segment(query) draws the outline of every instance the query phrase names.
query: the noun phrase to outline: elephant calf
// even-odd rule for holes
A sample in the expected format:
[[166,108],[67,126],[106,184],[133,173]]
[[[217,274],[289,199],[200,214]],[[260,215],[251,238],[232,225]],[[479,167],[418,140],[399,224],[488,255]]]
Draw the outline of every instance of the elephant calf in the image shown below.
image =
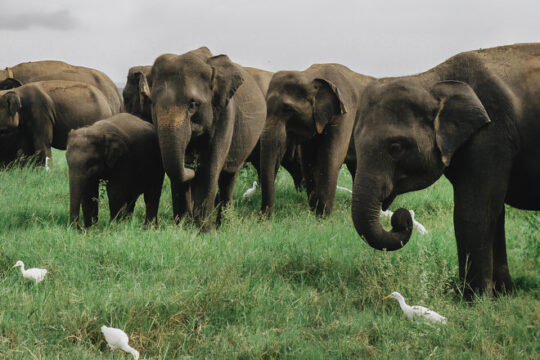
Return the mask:
[[140,194],[144,194],[146,206],[146,216],[145,223],[156,221],[164,174],[157,137],[152,125],[130,114],[122,113],[104,120],[100,120],[91,126],[71,131],[68,137],[66,156],[69,168],[70,198],[70,220],[72,224],[78,224],[79,210],[82,204],[84,220],[84,226],[89,227],[98,220],[98,194],[99,180],[107,180],[107,190],[111,220],[126,214],[132,214],[136,201]]

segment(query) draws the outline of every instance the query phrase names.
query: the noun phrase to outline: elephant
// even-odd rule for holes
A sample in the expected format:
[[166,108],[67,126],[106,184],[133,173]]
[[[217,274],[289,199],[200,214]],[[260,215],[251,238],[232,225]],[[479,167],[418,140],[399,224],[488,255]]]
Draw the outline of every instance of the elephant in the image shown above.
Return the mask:
[[392,231],[385,231],[379,221],[379,209],[386,210],[397,195],[428,187],[444,174],[453,186],[454,198],[453,216],[459,263],[459,275],[465,287],[465,296],[469,297],[475,293],[498,294],[513,290],[514,286],[507,263],[505,232],[505,204],[525,210],[540,210],[540,141],[540,100],[540,43],[532,43],[498,47],[461,53],[419,75],[380,79],[367,87],[359,103],[357,124],[353,134],[357,153],[357,172],[353,186],[352,219],[357,232],[372,248],[391,251],[402,248],[409,240],[412,228],[410,213],[404,209],[397,209],[392,218]]
[[148,96],[150,92],[147,84],[152,84],[151,71],[152,66],[148,65],[149,66],[135,66],[129,69],[126,84],[123,90],[123,95],[125,110],[129,113],[135,115],[148,122],[152,123],[151,106],[151,102]]
[[85,228],[93,225],[98,220],[98,192],[100,180],[106,180],[106,184],[111,220],[133,213],[135,204],[139,196],[143,193],[146,206],[145,224],[157,223],[157,215],[164,176],[158,141],[153,125],[128,113],[121,113],[99,121],[89,126],[73,130],[68,134],[66,157],[69,169],[70,209],[70,223],[78,225],[79,212],[82,205]]
[[336,189],[338,173],[344,161],[354,177],[356,167],[354,148],[350,141],[354,124],[357,104],[362,91],[374,78],[355,73],[343,65],[335,64],[316,64],[303,71],[280,71],[273,75],[267,94],[267,118],[261,139],[261,181],[262,197],[261,212],[271,215],[274,204],[274,183],[277,170],[283,157],[284,151],[289,142],[300,144],[302,167],[310,208],[319,216],[331,214]]
[[34,152],[31,142],[22,135],[20,131],[17,130],[6,133],[0,133],[0,169],[8,166],[17,160],[20,164],[26,164],[29,159]]
[[101,119],[109,117],[114,113],[107,99],[99,89],[85,83],[66,81],[44,81],[31,83],[9,90],[0,91],[0,131],[17,131],[24,139],[20,147],[28,147],[27,143],[31,143],[36,156],[37,163],[43,165],[46,157],[51,158],[51,146],[62,150],[66,148],[67,137],[69,130],[91,124]]
[[38,61],[22,63],[12,67],[8,67],[4,70],[0,70],[0,90],[7,90],[21,85],[40,81],[57,80],[74,81],[89,84],[94,86],[104,94],[108,101],[114,114],[124,111],[121,97],[115,85],[109,77],[103,73],[94,69],[78,66],[74,66],[61,61]]
[[[221,206],[232,201],[232,193],[235,181],[239,171],[256,144],[264,126],[266,111],[266,105],[264,97],[253,77],[241,66],[233,63],[227,55],[213,56],[206,46],[181,55],[163,54],[156,59],[151,69],[152,83],[150,89],[153,122],[156,126],[164,168],[171,181],[173,209],[174,216],[177,221],[187,214],[193,215],[198,226],[203,230],[208,230],[211,222],[210,217],[215,201]],[[198,153],[198,164],[196,171],[185,166],[186,153]],[[216,193],[219,185],[219,197],[216,199]]]
[[[304,183],[299,145],[289,142],[286,147],[285,153],[282,160],[281,164],[290,174],[293,179],[296,190],[299,191],[304,187]],[[264,96],[266,97],[267,92],[273,73],[268,71],[250,67],[244,67],[244,69],[250,73],[256,81]],[[247,159],[248,162],[252,163],[260,177],[260,141],[258,141],[253,151]]]

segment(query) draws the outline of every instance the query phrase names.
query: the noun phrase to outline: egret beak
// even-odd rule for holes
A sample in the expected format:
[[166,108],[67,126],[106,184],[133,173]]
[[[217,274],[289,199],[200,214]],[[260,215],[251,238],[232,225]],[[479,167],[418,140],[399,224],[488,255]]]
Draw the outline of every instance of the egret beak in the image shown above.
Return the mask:
[[13,268],[18,267],[18,265],[14,265],[14,266],[11,267]]
[[390,295],[386,296],[382,298],[384,300],[392,297],[391,293]]

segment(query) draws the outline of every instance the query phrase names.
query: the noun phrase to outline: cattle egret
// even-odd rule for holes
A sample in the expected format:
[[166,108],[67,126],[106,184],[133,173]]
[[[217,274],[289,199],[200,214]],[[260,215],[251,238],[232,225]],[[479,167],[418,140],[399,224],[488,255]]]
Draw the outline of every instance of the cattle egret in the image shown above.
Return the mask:
[[352,193],[352,190],[348,189],[349,188],[342,187],[338,185],[337,184],[336,189],[344,191],[351,193]]
[[[413,210],[409,210],[413,222],[413,226],[420,234],[424,235],[428,233],[428,232],[424,226],[414,218],[415,214]],[[381,209],[380,214],[380,216],[385,217],[391,217],[394,213],[390,210],[382,211]]]
[[50,171],[49,162],[50,158],[48,157],[46,157],[45,162],[45,169],[48,173]]
[[392,297],[398,300],[400,306],[402,310],[406,316],[409,320],[418,319],[427,320],[434,323],[439,323],[446,324],[447,320],[445,317],[433,311],[422,306],[410,306],[406,304],[404,299],[402,295],[398,292],[393,292],[382,299],[387,299]]
[[47,270],[45,269],[35,268],[31,268],[27,270],[26,271],[24,266],[25,266],[23,262],[19,260],[16,263],[13,267],[13,268],[17,267],[21,267],[21,271],[23,278],[35,281],[36,284],[44,280],[46,273],[47,275]]
[[243,198],[252,196],[255,191],[258,184],[257,181],[254,181],[253,184],[253,186],[245,191],[245,192],[242,196]]
[[132,354],[135,359],[139,359],[139,352],[133,348],[128,345],[129,339],[127,334],[121,329],[104,326],[102,326],[101,330],[104,335],[106,341],[112,352],[113,351],[118,348],[128,353]]

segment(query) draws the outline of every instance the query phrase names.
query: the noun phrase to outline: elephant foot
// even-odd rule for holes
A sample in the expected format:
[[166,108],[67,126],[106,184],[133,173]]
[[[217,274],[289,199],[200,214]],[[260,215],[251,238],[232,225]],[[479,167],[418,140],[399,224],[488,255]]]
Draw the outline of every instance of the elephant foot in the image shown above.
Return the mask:
[[507,267],[505,269],[501,270],[494,274],[493,283],[494,281],[494,292],[496,296],[499,296],[509,294],[513,292],[515,288]]

